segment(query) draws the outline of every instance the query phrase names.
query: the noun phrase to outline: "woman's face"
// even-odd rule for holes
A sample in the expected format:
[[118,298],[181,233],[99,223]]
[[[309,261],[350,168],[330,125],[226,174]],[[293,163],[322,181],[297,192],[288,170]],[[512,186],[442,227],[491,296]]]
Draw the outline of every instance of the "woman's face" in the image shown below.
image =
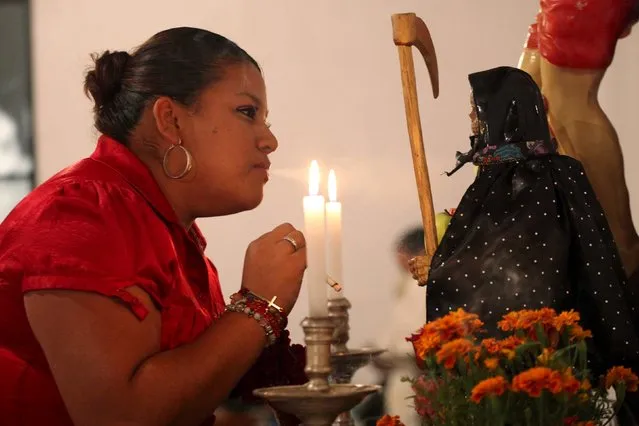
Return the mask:
[[[181,114],[179,118],[179,133],[185,148],[189,150],[193,158],[193,169],[183,180],[189,184],[183,187],[189,193],[184,199],[195,217],[219,216],[253,209],[259,205],[263,197],[263,188],[268,179],[269,155],[277,149],[278,143],[266,121],[268,112],[265,85],[261,73],[253,64],[243,63],[228,67],[224,78],[201,93],[197,106],[187,114]],[[182,162],[176,162],[175,169],[179,171],[185,160],[178,158]]]

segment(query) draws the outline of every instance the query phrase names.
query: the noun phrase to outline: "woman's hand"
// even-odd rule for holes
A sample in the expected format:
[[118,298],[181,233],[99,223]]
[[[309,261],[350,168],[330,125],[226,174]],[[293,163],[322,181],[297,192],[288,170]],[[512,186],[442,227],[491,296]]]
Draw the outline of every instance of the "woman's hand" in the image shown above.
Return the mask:
[[[258,238],[249,245],[245,257],[242,283],[243,287],[266,299],[270,299],[277,295],[276,304],[287,312],[291,311],[298,297],[306,264],[306,246],[303,234],[294,228],[291,224],[285,223]],[[291,239],[296,243],[290,242],[287,238]]]

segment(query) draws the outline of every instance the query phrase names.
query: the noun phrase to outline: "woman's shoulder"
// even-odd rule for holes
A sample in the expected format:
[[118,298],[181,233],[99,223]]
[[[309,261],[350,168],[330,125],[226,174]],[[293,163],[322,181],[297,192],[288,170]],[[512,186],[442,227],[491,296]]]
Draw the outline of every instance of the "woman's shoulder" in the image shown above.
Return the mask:
[[159,238],[166,230],[166,226],[139,192],[115,172],[111,172],[94,161],[87,159],[57,174],[37,187],[21,201],[0,225],[0,254],[9,251],[32,251],[32,248],[50,245],[52,249],[64,246],[69,250],[83,250],[90,247],[93,252],[99,246],[104,247],[103,254],[113,250],[113,257],[124,250],[130,252],[140,248],[143,243],[153,244],[152,238]]
[[0,281],[3,276],[20,277],[24,289],[52,288],[57,287],[76,288],[112,289],[116,285],[134,285],[126,281],[135,279],[135,285],[141,285],[141,270],[150,270],[156,276],[164,276],[167,270],[166,265],[171,246],[171,237],[166,225],[140,193],[123,179],[102,170],[83,170],[84,167],[96,167],[90,163],[81,162],[68,170],[62,171],[36,188],[15,208],[0,226]]
[[[0,279],[20,286],[23,292],[46,289],[59,289],[89,291],[120,298],[134,310],[140,308],[122,289],[137,285],[157,301],[161,300],[171,282],[171,273],[168,267],[171,253],[171,237],[166,225],[140,193],[123,178],[99,168],[94,170],[95,164],[83,161],[72,168],[62,171],[36,188],[10,214],[0,226]],[[135,314],[144,317],[140,311]]]
[[19,224],[29,224],[36,227],[40,222],[44,227],[48,222],[81,221],[99,220],[105,228],[111,223],[123,225],[127,222],[140,222],[138,216],[143,216],[145,221],[154,213],[146,204],[144,197],[117,172],[102,164],[91,159],[85,159],[53,176],[38,186],[19,203],[3,223],[2,228],[8,222],[12,228]]

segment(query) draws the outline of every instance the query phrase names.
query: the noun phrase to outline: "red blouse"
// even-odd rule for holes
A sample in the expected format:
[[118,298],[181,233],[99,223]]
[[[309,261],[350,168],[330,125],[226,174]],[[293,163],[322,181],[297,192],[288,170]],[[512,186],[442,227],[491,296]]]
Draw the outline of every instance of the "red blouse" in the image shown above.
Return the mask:
[[[204,254],[205,241],[195,224],[188,233],[180,224],[173,210],[146,167],[122,144],[103,136],[92,156],[62,171],[38,187],[15,208],[0,226],[0,366],[0,423],[10,425],[72,426],[72,424],[48,366],[45,356],[28,323],[23,302],[23,292],[45,289],[65,289],[94,292],[120,299],[141,320],[148,314],[145,307],[124,288],[134,285],[143,288],[154,300],[161,310],[161,350],[167,350],[194,340],[223,312],[224,304],[216,269]],[[304,381],[299,375],[296,379],[284,379],[284,383]]]

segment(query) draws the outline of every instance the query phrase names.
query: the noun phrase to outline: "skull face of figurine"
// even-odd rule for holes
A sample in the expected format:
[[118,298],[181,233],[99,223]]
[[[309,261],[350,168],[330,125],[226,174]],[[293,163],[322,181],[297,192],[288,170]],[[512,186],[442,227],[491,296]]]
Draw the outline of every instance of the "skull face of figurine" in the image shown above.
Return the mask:
[[469,117],[471,121],[471,129],[472,135],[478,135],[480,132],[480,124],[477,113],[477,109],[475,103],[472,91],[471,90],[470,99],[470,110]]

